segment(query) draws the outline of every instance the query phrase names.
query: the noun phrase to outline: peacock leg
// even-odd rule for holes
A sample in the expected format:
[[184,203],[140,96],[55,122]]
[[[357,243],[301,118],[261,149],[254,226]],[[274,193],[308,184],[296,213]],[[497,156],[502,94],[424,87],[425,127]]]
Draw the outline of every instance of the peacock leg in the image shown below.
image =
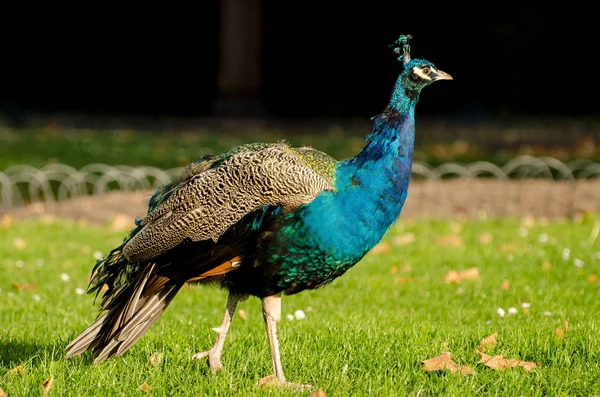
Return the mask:
[[279,384],[296,388],[305,389],[311,389],[310,385],[304,385],[287,382],[282,367],[277,334],[276,324],[281,318],[281,294],[269,296],[262,299],[263,315],[266,327],[268,339],[275,376]]
[[215,329],[217,332],[217,336],[214,345],[207,351],[197,353],[192,356],[193,359],[201,359],[208,356],[208,364],[210,367],[212,373],[214,373],[218,370],[222,369],[221,358],[225,341],[237,304],[244,297],[241,295],[230,293],[227,300],[226,309],[221,325]]

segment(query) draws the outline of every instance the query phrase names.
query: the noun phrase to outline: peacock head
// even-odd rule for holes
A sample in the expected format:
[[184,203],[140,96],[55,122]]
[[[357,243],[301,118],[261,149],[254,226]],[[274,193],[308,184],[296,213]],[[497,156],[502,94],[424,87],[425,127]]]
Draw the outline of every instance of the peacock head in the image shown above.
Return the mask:
[[411,59],[409,40],[413,37],[409,35],[402,35],[390,46],[395,46],[394,52],[400,55],[398,59],[402,61],[404,65],[404,70],[400,76],[399,80],[404,88],[409,91],[418,92],[427,85],[439,80],[452,80],[452,76],[444,71],[438,69],[432,62],[422,59]]

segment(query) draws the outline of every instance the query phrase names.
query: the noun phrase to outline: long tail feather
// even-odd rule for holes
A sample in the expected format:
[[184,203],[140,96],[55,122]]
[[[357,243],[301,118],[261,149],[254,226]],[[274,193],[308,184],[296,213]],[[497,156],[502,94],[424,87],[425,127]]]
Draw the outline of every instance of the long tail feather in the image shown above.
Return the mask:
[[95,365],[109,358],[123,354],[143,335],[165,310],[182,286],[182,283],[169,283],[154,273],[154,264],[146,268],[135,283],[109,296],[102,306],[107,312],[100,317],[67,346],[65,359],[84,353],[90,349],[93,353]]

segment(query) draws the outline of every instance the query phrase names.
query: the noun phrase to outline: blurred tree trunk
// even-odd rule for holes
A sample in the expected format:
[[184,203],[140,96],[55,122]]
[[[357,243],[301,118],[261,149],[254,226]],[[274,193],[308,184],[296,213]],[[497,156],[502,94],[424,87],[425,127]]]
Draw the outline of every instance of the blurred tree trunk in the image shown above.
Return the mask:
[[261,0],[221,0],[220,43],[220,60],[218,76],[219,98],[216,105],[216,113],[220,116],[254,116],[265,115],[260,96],[261,87],[262,36]]

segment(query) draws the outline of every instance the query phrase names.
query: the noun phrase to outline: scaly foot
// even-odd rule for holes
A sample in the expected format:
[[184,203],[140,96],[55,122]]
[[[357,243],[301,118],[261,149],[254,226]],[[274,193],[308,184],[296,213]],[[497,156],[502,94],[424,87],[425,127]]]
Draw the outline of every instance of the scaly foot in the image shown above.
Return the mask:
[[193,359],[199,360],[203,358],[207,357],[207,363],[209,366],[212,373],[214,374],[218,371],[223,369],[221,362],[221,352],[213,347],[206,351],[197,353],[192,356]]

